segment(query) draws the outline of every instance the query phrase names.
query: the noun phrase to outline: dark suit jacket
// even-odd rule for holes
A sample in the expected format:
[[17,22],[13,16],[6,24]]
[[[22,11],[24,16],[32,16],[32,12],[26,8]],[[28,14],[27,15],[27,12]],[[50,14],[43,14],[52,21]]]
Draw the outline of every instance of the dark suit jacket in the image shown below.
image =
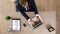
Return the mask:
[[[23,7],[19,4],[19,0],[16,2],[16,11],[18,11],[28,20],[30,17],[25,13],[26,11],[24,7]],[[34,0],[28,0],[28,3],[29,11],[34,11],[35,14],[39,14],[38,13]]]
[[[37,10],[34,0],[28,0],[29,11],[35,11],[36,13]],[[24,7],[23,7],[19,4],[19,0],[18,0],[16,4],[16,9],[20,11],[26,11]]]

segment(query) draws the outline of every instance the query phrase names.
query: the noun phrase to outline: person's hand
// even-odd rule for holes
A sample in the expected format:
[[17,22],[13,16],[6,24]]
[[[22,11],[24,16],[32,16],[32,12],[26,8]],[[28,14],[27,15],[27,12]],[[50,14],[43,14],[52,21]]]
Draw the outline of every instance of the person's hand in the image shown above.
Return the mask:
[[30,22],[34,27],[35,23],[32,19],[31,20],[30,18]]
[[40,21],[39,16],[36,16],[36,22],[39,22]]

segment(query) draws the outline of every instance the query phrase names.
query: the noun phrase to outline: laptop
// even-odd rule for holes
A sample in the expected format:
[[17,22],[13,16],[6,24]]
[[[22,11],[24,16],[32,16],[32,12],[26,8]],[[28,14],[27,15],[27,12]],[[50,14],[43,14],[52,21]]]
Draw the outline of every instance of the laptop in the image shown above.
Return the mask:
[[40,15],[35,15],[38,16],[39,20],[40,21],[35,21],[37,20],[35,16],[32,20],[34,21],[34,24],[32,24],[29,20],[28,22],[33,29],[41,25],[42,25],[43,20],[41,19]]

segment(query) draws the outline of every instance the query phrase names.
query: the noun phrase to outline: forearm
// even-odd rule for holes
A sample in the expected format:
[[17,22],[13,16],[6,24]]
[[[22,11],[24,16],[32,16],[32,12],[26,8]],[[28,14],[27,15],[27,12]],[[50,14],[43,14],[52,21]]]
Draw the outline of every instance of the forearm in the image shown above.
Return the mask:
[[16,8],[20,13],[21,11],[21,13],[28,21],[29,17],[25,12],[26,12],[25,8],[24,8],[18,4],[17,3]]
[[35,15],[36,14],[38,14],[38,11],[34,0],[31,0],[32,7],[33,7]]

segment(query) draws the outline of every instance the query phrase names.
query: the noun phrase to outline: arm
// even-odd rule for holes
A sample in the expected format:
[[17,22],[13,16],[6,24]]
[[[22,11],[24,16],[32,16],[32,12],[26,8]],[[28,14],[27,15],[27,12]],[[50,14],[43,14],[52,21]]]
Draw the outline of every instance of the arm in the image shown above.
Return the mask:
[[21,12],[21,13],[28,21],[29,17],[30,16],[26,16],[28,15],[24,12],[26,12],[25,8],[20,5],[19,2],[16,4],[16,10],[20,12]]
[[29,0],[29,2],[34,10],[34,13],[37,14],[38,14],[38,11],[34,0]]

